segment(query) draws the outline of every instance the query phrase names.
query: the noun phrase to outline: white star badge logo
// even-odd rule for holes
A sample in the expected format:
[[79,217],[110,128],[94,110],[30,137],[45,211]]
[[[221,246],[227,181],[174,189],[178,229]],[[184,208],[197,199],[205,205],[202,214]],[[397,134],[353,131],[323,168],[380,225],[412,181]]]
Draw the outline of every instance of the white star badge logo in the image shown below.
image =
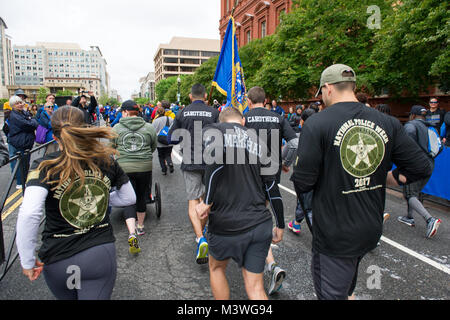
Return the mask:
[[368,145],[370,144],[364,144],[364,142],[360,134],[358,135],[359,139],[357,144],[351,145],[349,145],[346,147],[356,154],[355,163],[351,165],[356,168],[361,162],[364,162],[368,167],[372,166],[368,156],[370,152],[376,148],[377,148],[377,144]]
[[74,204],[78,206],[79,210],[78,214],[76,218],[79,219],[88,214],[90,214],[97,215],[98,211],[98,204],[104,197],[104,195],[94,196],[86,184],[84,194],[82,197],[75,199],[70,199],[69,202]]

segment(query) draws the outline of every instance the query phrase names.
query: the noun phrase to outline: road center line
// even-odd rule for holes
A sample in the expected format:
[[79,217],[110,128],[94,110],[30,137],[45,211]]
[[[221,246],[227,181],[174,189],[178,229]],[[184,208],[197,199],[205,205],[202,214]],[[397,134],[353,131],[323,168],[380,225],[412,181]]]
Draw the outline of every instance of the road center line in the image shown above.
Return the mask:
[[4,221],[11,213],[15,211],[16,208],[20,206],[23,200],[23,197],[20,197],[7,211],[3,213],[1,217],[2,221]]

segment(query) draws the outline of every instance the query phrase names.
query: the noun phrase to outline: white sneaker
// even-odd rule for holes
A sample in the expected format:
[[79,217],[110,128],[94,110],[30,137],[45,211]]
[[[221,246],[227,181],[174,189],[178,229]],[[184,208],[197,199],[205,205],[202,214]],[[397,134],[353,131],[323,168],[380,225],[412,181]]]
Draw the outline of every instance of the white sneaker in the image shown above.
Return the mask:
[[22,185],[18,185],[17,184],[16,189],[22,189]]

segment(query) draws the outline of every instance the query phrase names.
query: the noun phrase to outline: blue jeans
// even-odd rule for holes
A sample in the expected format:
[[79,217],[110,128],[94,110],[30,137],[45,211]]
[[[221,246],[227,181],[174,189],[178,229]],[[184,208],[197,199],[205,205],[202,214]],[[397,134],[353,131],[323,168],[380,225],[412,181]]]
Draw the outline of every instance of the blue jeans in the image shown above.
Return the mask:
[[[10,144],[8,146],[9,150],[9,154],[10,158],[14,157],[19,152],[23,155],[25,150],[21,150],[16,148]],[[28,173],[30,159],[30,155],[27,156],[22,158],[23,163],[21,164],[24,164],[24,173],[25,181]],[[16,185],[22,185],[22,175],[21,168],[19,165],[19,167],[16,174]],[[13,160],[15,161],[10,162],[11,170],[12,171],[13,171],[16,165],[17,160]]]

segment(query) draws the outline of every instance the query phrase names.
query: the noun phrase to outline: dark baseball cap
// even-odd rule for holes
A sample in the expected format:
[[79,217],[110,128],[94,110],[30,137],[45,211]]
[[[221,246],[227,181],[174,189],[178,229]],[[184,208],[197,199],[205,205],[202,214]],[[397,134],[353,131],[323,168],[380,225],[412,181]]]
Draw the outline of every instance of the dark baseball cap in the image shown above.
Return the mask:
[[411,109],[410,114],[417,115],[421,115],[425,114],[427,110],[426,109],[426,108],[420,105],[413,105]]
[[122,103],[121,110],[125,110],[129,111],[138,110],[139,108],[136,102],[132,100],[128,100]]

